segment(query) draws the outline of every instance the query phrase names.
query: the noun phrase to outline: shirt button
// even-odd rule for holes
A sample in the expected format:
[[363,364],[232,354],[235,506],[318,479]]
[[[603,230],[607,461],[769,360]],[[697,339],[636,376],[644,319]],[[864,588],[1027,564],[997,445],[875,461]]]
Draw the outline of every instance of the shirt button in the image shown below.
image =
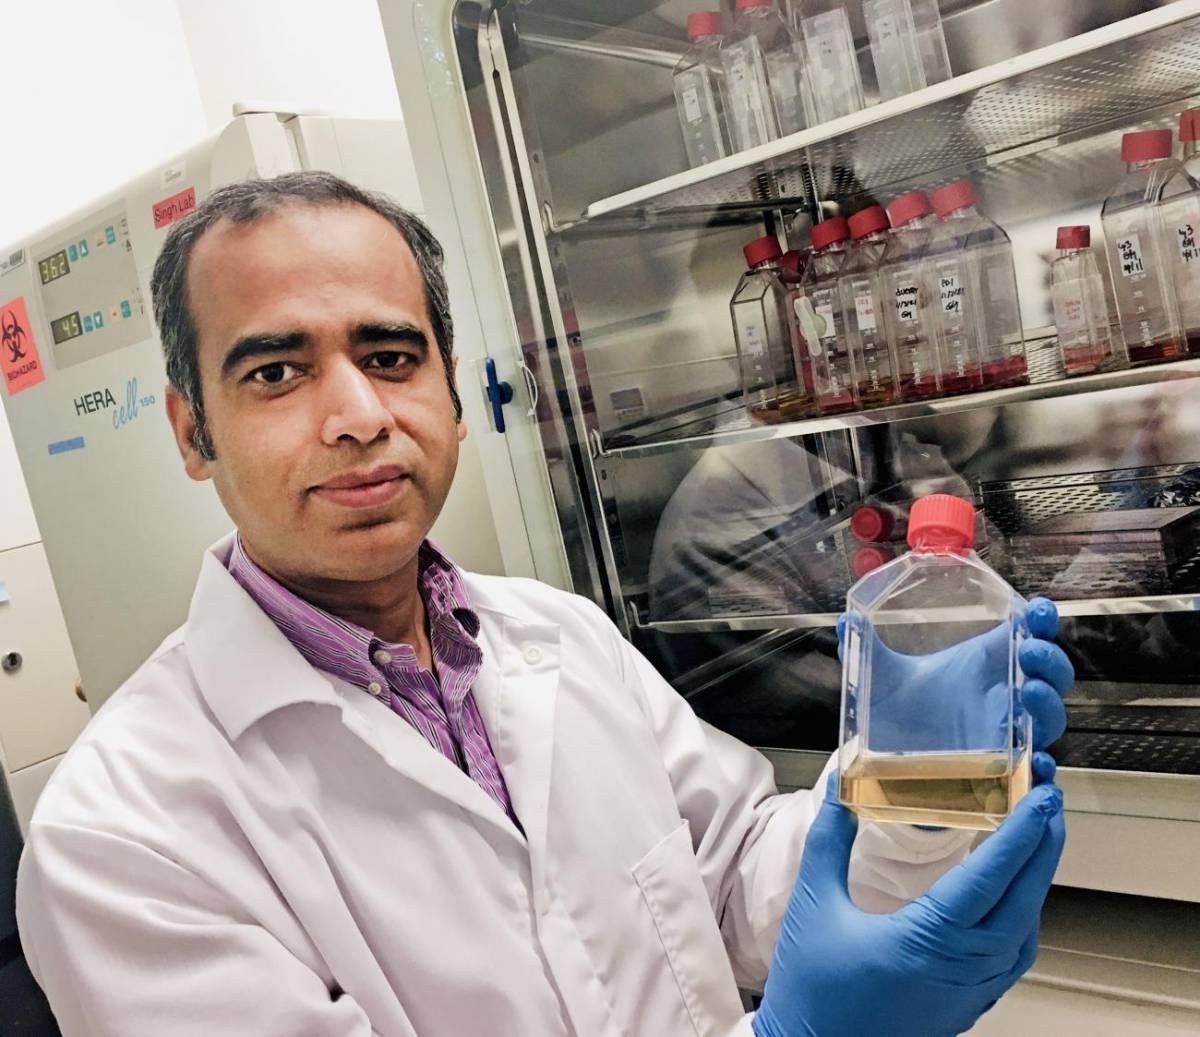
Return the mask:
[[393,657],[392,657],[391,653],[385,650],[378,650],[373,654],[373,659],[376,664],[383,666],[387,665],[392,662]]
[[367,689],[370,694],[377,697],[381,695],[384,689],[382,683],[378,681],[372,681],[367,685]]
[[542,649],[535,645],[526,645],[523,650],[523,657],[526,663],[530,665],[536,665],[542,660],[543,654]]

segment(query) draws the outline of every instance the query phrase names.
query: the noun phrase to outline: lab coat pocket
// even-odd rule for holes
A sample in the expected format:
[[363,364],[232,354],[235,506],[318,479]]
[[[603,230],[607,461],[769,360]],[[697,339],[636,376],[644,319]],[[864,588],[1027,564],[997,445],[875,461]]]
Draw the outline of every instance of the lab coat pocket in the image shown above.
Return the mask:
[[731,967],[693,850],[689,827],[685,820],[633,867],[633,875],[655,924],[669,965],[695,1033],[704,1037],[725,1031],[731,1019],[739,1018],[742,1010]]

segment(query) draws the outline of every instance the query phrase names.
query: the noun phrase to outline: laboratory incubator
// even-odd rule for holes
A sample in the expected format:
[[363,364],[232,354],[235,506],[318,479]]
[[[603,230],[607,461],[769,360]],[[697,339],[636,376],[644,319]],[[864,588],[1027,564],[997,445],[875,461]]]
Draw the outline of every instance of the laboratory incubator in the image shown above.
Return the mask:
[[[902,553],[904,519],[915,498],[936,492],[966,500],[978,511],[977,553],[1021,597],[1054,597],[1078,681],[1067,702],[1071,729],[1054,747],[1072,835],[1058,880],[1066,886],[1200,902],[1200,650],[1200,424],[1200,362],[1186,353],[1130,359],[1108,245],[1125,167],[1126,134],[1168,133],[1178,163],[1200,94],[1200,2],[1131,0],[1049,5],[1028,0],[843,3],[863,99],[822,114],[773,87],[765,58],[784,54],[805,98],[812,53],[782,4],[768,34],[747,32],[754,4],[693,0],[380,1],[426,205],[457,220],[448,253],[470,273],[472,298],[455,300],[497,431],[488,437],[488,484],[518,487],[504,515],[524,526],[532,573],[594,599],[710,723],[764,750],[785,788],[809,785],[837,744],[841,677],[835,625],[853,582]],[[813,381],[846,352],[864,368],[857,401],[820,408]],[[920,337],[962,352],[963,385],[930,373]],[[1139,210],[1145,245],[1171,254],[1160,210]],[[863,508],[880,508],[896,531],[859,537],[853,518]],[[962,310],[974,291],[991,308],[979,324]],[[817,56],[825,82],[839,63]]]

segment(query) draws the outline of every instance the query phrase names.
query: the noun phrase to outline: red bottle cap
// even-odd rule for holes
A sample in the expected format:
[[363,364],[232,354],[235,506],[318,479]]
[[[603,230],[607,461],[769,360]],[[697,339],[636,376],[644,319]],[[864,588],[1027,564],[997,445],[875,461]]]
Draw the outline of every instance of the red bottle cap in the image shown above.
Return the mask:
[[849,237],[849,230],[846,219],[839,217],[835,217],[813,225],[811,232],[811,244],[814,251],[821,250],[835,243],[847,241]]
[[1091,243],[1090,226],[1084,225],[1058,227],[1057,235],[1057,248],[1061,250],[1089,248]]
[[848,227],[854,240],[859,240],[871,234],[888,230],[890,225],[887,214],[882,206],[874,205],[860,211],[849,218]]
[[899,227],[925,215],[929,214],[931,210],[929,199],[925,192],[920,190],[907,193],[893,200],[887,207],[887,212],[893,227]]
[[943,186],[934,192],[931,198],[934,210],[940,218],[944,218],[954,212],[976,205],[978,198],[973,184],[968,180],[962,179]]
[[1181,142],[1194,142],[1200,139],[1200,109],[1195,108],[1182,112],[1180,118],[1179,137]]
[[944,494],[935,494],[918,499],[911,508],[907,539],[910,547],[916,548],[920,546],[926,549],[941,547],[953,550],[965,550],[973,547],[975,536],[975,507],[967,500]]
[[722,34],[722,16],[720,11],[710,11],[689,14],[687,21],[687,30],[689,38],[694,39],[705,36],[718,35]]
[[850,520],[850,529],[856,538],[865,543],[874,543],[886,540],[893,530],[895,523],[893,515],[885,509],[872,506],[862,506],[855,511]]
[[736,6],[738,10],[749,8],[764,7],[770,7],[776,0],[737,0]]
[[750,241],[743,249],[744,256],[748,266],[753,267],[770,260],[779,259],[782,255],[782,251],[776,238],[772,236],[767,236]]
[[860,578],[880,567],[892,559],[893,555],[887,548],[873,547],[859,548],[852,557],[851,566],[855,576]]
[[1173,147],[1172,134],[1170,130],[1153,130],[1127,133],[1122,137],[1122,161],[1133,162],[1162,159],[1171,157]]
[[783,253],[780,262],[785,280],[799,280],[803,273],[807,263],[807,252],[803,250],[797,250],[793,249]]

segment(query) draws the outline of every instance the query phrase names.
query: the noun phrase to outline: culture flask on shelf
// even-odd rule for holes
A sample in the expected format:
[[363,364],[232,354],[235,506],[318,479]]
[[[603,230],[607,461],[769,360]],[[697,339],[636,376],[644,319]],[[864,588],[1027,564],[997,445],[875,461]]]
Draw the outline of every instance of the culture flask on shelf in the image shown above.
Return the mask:
[[844,328],[856,381],[856,392],[861,405],[868,408],[895,400],[897,388],[895,360],[886,329],[879,289],[879,267],[888,245],[888,218],[882,207],[872,206],[849,217],[848,226],[853,242],[841,270],[839,289]]
[[851,114],[866,107],[856,50],[848,14],[840,0],[806,0],[800,6],[796,35],[800,44],[807,89],[811,99],[811,122],[818,124]]
[[736,152],[756,147],[780,136],[798,132],[806,126],[804,77],[796,38],[773,0],[737,0],[737,11],[733,29],[719,50],[724,77],[724,105],[732,146]]
[[845,256],[845,244],[849,236],[846,221],[839,217],[816,224],[811,231],[812,256],[801,284],[788,293],[788,312],[793,345],[799,369],[806,365],[811,372],[812,388],[817,408],[825,414],[853,409],[857,404],[855,392],[855,374],[843,322],[838,289],[838,279]]
[[674,92],[689,165],[695,167],[728,155],[720,90],[721,70],[719,51],[722,40],[720,11],[695,13],[689,15],[687,25],[691,45],[673,71]]
[[786,309],[788,290],[780,278],[781,249],[774,237],[764,237],[748,243],[743,250],[749,268],[741,278],[731,301],[730,308],[737,346],[741,390],[743,401],[751,418],[764,423],[782,422],[804,416],[811,408],[811,397],[804,390],[802,376],[798,378]]
[[908,538],[912,551],[868,571],[848,592],[844,649],[841,735],[839,757],[841,802],[870,820],[982,830],[995,830],[1031,786],[1031,719],[1019,703],[1018,647],[1026,635],[1024,600],[971,550],[977,518],[972,504],[954,496],[934,495],[917,500],[911,511]]
[[969,180],[957,180],[933,192],[932,203],[941,221],[931,246],[932,273],[938,283],[940,300],[935,300],[941,334],[943,392],[1009,387],[1027,383],[1028,374],[1013,252],[1010,239],[1004,230],[980,213],[975,189]]
[[887,101],[946,80],[952,75],[942,22],[937,0],[864,0],[863,8],[879,89],[880,101]]
[[1099,372],[1115,365],[1118,357],[1114,351],[1105,291],[1099,268],[1091,248],[1091,234],[1089,226],[1065,226],[1059,228],[1057,234],[1058,257],[1051,266],[1051,286],[1057,336],[1066,374],[1072,376]]
[[1102,215],[1106,247],[1121,333],[1131,365],[1178,359],[1186,354],[1172,271],[1165,244],[1160,206],[1165,190],[1183,175],[1182,167],[1172,159],[1172,136],[1169,130],[1128,133],[1123,136],[1122,155],[1127,167],[1126,175],[1103,204]]
[[899,399],[918,400],[936,396],[940,391],[940,357],[934,308],[934,293],[927,272],[928,251],[935,221],[928,198],[922,191],[912,191],[894,200],[886,209],[894,229],[879,270],[879,282],[889,340],[895,357]]
[[1200,181],[1200,161],[1196,160],[1197,139],[1200,135],[1200,108],[1183,112],[1180,119],[1180,138],[1182,143],[1183,159],[1181,174],[1171,181],[1164,193],[1161,212],[1165,236],[1165,249],[1174,274],[1174,284],[1186,350],[1189,355],[1200,355]]

